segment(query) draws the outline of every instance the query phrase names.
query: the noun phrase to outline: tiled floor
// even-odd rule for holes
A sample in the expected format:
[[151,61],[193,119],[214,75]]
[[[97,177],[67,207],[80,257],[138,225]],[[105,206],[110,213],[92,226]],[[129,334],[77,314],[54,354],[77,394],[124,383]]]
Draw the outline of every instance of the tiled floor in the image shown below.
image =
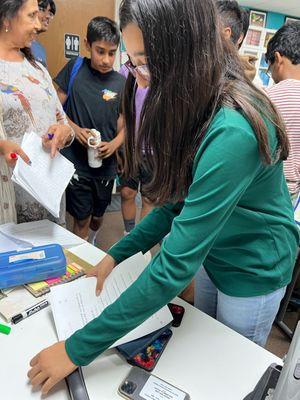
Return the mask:
[[[121,213],[118,211],[114,212],[110,212],[106,213],[104,217],[104,221],[97,238],[97,246],[105,251],[113,244],[117,241],[123,236],[124,228]],[[266,348],[273,353],[282,358],[287,352],[289,347],[290,342],[286,335],[281,332],[275,325],[273,328],[267,344]],[[294,326],[296,321],[299,319],[299,314],[295,313],[288,313],[287,318],[289,326]],[[152,250],[153,255],[157,250],[158,252],[159,247],[157,247]]]

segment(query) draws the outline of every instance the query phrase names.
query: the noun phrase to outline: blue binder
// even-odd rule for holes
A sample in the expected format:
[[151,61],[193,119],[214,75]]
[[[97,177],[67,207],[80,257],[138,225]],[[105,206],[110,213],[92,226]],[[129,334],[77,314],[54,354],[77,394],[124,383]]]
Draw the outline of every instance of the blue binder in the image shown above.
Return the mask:
[[19,251],[13,251],[2,253],[0,253],[0,289],[3,289],[32,282],[36,282],[51,278],[58,277],[66,273],[66,259],[61,246],[57,244],[48,244],[50,245],[41,246]]

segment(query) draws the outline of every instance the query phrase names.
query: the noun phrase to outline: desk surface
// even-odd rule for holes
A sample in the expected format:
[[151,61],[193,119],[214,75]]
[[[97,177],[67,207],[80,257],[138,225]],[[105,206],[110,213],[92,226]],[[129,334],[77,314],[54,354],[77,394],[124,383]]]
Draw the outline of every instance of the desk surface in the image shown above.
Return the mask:
[[[245,395],[251,391],[266,368],[272,363],[281,363],[280,359],[179,299],[175,301],[184,305],[186,310],[181,327],[173,329],[173,336],[161,357],[153,373],[188,392],[193,400],[242,400]],[[30,359],[42,349],[57,341],[54,323],[49,306],[13,327],[9,336],[0,335],[0,397],[6,400],[18,400],[41,399],[40,391],[33,392],[28,382],[26,375]],[[131,367],[113,350],[109,350],[83,370],[90,400],[117,400],[121,399],[117,394],[117,388]],[[104,256],[103,252],[88,244],[84,244],[72,249],[73,252],[90,263],[95,264]],[[46,398],[50,400],[65,400],[69,399],[65,384],[61,383]]]

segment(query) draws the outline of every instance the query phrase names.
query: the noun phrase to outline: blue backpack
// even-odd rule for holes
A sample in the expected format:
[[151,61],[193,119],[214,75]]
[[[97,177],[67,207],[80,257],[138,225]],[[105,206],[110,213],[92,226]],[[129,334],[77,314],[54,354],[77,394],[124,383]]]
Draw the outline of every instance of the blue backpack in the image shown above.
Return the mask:
[[67,98],[63,106],[64,111],[66,112],[68,100],[70,95],[75,78],[83,63],[84,59],[83,57],[79,56],[78,56],[74,64],[72,69],[71,74],[68,85],[67,96]]

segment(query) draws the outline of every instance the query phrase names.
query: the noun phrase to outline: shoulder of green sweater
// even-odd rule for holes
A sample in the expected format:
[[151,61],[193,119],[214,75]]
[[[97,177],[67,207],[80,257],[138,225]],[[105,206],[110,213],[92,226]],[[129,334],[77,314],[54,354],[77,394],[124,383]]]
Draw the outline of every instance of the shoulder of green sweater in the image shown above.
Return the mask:
[[222,107],[215,115],[208,129],[207,135],[213,130],[217,128],[227,129],[228,128],[232,129],[233,128],[241,128],[246,131],[247,131],[253,135],[254,133],[252,126],[244,115],[242,111],[239,111],[235,109],[227,107]]
[[[199,148],[200,153],[202,148],[213,142],[216,146],[219,145],[221,140],[225,149],[226,144],[233,146],[236,145],[248,144],[257,147],[257,139],[256,134],[252,126],[242,111],[240,111],[227,107],[222,107],[216,114],[209,127]],[[270,121],[263,117],[263,119],[267,127],[269,139],[272,144],[272,148],[277,143],[275,126]]]
[[[230,146],[243,146],[242,151],[247,151],[250,147],[252,148],[257,147],[257,141],[255,133],[252,127],[243,114],[236,110],[223,107],[217,112],[207,130],[196,154],[196,156],[209,149],[212,151],[220,151],[224,154]],[[247,142],[250,146],[244,146]]]

